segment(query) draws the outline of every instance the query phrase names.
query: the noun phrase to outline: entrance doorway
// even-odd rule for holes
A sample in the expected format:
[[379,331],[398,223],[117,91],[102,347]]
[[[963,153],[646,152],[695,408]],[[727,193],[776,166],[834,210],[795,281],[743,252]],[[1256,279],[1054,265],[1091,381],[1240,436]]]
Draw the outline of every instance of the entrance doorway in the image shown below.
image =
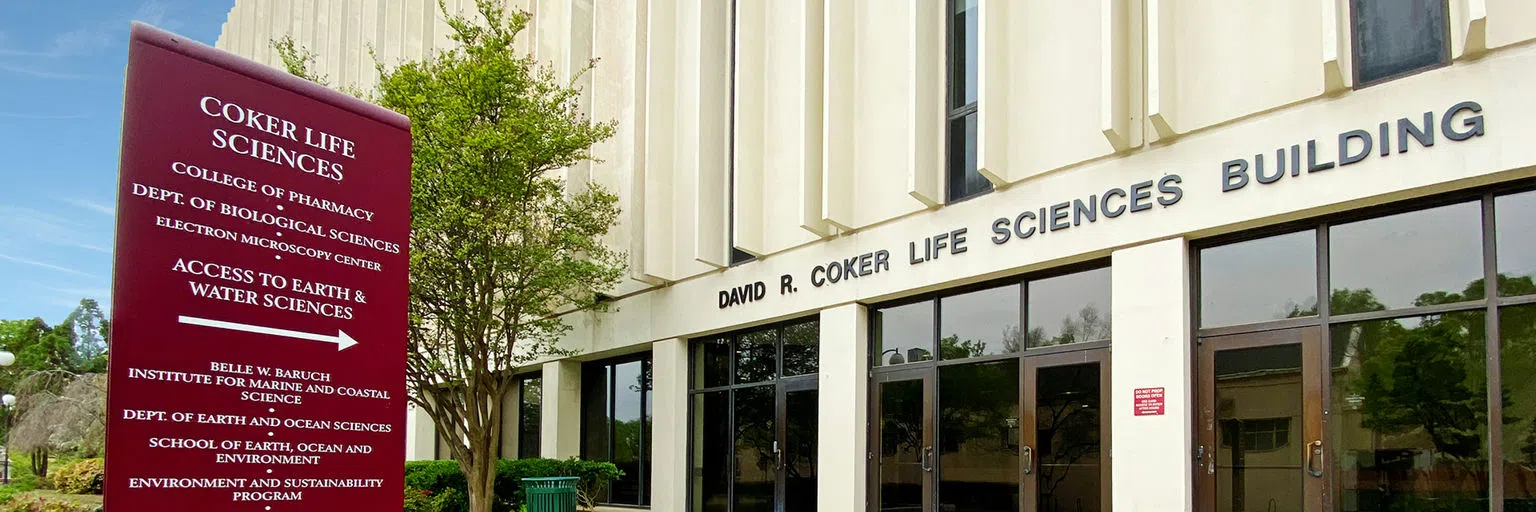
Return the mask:
[[1011,512],[1030,511],[1091,512],[1109,510],[1109,296],[1110,268],[1102,267],[1079,268],[1038,279],[968,288],[900,304],[875,308],[871,314],[872,358],[868,493],[871,512]]
[[1199,510],[1228,512],[1251,511],[1321,511],[1326,470],[1322,440],[1321,327],[1302,328],[1202,338],[1198,354],[1201,371],[1198,387],[1197,433],[1198,439],[1196,465]]
[[960,511],[1095,511],[1108,509],[1109,487],[1107,392],[1108,387],[1107,348],[880,373],[873,382],[872,446],[871,500],[879,512]]
[[690,510],[701,512],[756,512],[815,511],[817,504],[816,464],[818,415],[817,358],[818,324],[815,320],[769,327],[695,342],[693,348],[693,372],[691,457]]

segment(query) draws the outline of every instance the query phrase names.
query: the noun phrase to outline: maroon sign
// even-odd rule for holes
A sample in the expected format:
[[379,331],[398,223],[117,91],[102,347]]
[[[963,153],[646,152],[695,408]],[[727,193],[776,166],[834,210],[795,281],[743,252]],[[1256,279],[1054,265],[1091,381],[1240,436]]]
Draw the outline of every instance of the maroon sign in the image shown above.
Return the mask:
[[1134,416],[1149,416],[1153,415],[1160,416],[1165,414],[1165,388],[1160,387],[1154,388],[1135,388],[1133,394]]
[[109,509],[119,512],[177,510],[262,511],[327,510],[401,510],[403,485],[410,140],[407,118],[272,69],[144,25],[133,26],[126,83],[115,256],[105,494]]

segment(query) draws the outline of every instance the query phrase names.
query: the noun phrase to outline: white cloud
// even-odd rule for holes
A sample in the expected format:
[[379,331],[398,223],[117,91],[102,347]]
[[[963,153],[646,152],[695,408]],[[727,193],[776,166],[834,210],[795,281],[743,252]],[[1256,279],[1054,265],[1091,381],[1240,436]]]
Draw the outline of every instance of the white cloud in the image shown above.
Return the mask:
[[10,261],[10,262],[32,266],[67,273],[84,277],[97,278],[97,276],[74,269],[44,262],[11,256],[6,254],[0,253],[0,260]]
[[97,212],[109,216],[115,217],[116,210],[113,206],[100,203],[86,199],[73,198],[75,199],[63,199],[63,201],[75,206]]
[[[0,206],[0,240],[5,242],[2,246],[20,246],[28,242],[77,248],[105,254],[113,252],[105,246],[110,244],[111,237],[91,236],[87,231],[91,226],[104,223],[85,224],[49,213],[29,208],[14,206]],[[109,243],[103,244],[103,237]],[[97,231],[101,231],[103,227],[97,227]]]
[[0,118],[9,119],[42,120],[76,120],[89,118],[90,116],[82,114],[40,114],[0,111]]
[[71,73],[58,72],[24,66],[19,66],[7,64],[0,64],[0,72],[4,72],[27,75],[39,78],[62,80],[90,80],[91,76]]

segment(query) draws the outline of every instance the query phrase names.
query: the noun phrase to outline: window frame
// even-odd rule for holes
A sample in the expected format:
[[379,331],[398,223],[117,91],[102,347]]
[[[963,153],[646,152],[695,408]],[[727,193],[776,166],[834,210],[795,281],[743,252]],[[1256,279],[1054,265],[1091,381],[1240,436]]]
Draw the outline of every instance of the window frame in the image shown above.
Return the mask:
[[[637,454],[639,468],[637,478],[639,503],[628,503],[614,502],[614,490],[611,484],[607,487],[605,499],[598,501],[598,505],[643,508],[650,506],[650,466],[652,454],[649,443],[641,442]],[[605,380],[608,372],[617,366],[633,362],[640,362],[642,375],[652,370],[653,358],[649,351],[583,362],[581,388],[584,392],[591,371],[597,368],[603,368]],[[609,380],[604,398],[607,428],[605,433],[606,447],[605,461],[612,462],[615,452],[616,422],[611,421],[615,414],[616,403],[615,396],[616,383]],[[592,428],[586,420],[589,396],[584,393],[581,400],[580,445],[580,458],[587,460],[593,460],[587,448],[587,441],[592,433]],[[649,395],[654,394],[654,381],[651,388],[640,393],[640,408],[642,415],[640,438],[645,439],[651,428],[646,425],[654,420],[648,411]]]
[[[977,291],[1011,285],[1019,286],[1020,300],[1018,324],[1021,332],[1028,332],[1029,292],[1028,282],[1108,268],[1113,272],[1110,259],[1106,257],[1052,268],[1037,272],[991,280],[892,300],[868,305],[869,358],[867,364],[871,372],[894,371],[916,368],[985,362],[1031,356],[1111,347],[1112,339],[1089,341],[1032,348],[1025,345],[1017,352],[953,359],[941,359],[938,344],[943,334],[941,299]],[[876,351],[877,318],[874,311],[914,304],[931,301],[933,323],[929,349],[933,356],[928,360],[891,365],[879,365],[881,353]]]
[[[1370,321],[1393,320],[1450,313],[1480,311],[1484,313],[1484,367],[1487,390],[1503,390],[1502,340],[1500,311],[1506,308],[1536,303],[1536,294],[1503,297],[1498,294],[1497,227],[1496,201],[1501,197],[1536,191],[1536,178],[1457,191],[1285,223],[1258,229],[1192,241],[1189,246],[1190,275],[1190,310],[1194,323],[1189,342],[1196,355],[1207,338],[1258,333],[1314,326],[1320,328],[1321,354],[1332,354],[1332,330],[1338,326]],[[1398,308],[1332,316],[1329,230],[1331,226],[1470,202],[1476,203],[1480,210],[1479,232],[1484,298],[1451,303]],[[1199,326],[1201,297],[1200,256],[1204,249],[1235,243],[1308,230],[1316,234],[1318,315],[1314,316],[1256,322],[1209,328]],[[1502,504],[1506,498],[1504,478],[1505,471],[1503,413],[1503,401],[1489,399],[1487,403],[1486,436],[1482,448],[1489,473],[1488,500]],[[1323,397],[1332,396],[1332,377],[1323,379],[1321,393]],[[1200,368],[1198,355],[1190,361],[1197,375],[1210,369]],[[1329,481],[1337,477],[1338,466],[1331,467]],[[1327,508],[1338,498],[1329,490]],[[1198,404],[1198,397],[1190,396],[1191,402]],[[1198,409],[1191,407],[1192,419]],[[1490,392],[1488,396],[1498,396],[1500,392]]]
[[1381,77],[1374,80],[1361,82],[1360,73],[1362,60],[1360,57],[1361,41],[1356,29],[1359,21],[1358,13],[1354,7],[1355,1],[1370,1],[1368,0],[1350,0],[1347,4],[1349,21],[1351,78],[1354,84],[1354,89],[1359,90],[1426,72],[1450,66],[1453,59],[1452,53],[1451,28],[1452,20],[1450,14],[1448,0],[1438,0],[1446,23],[1445,43],[1442,49],[1442,57],[1438,63],[1432,65],[1424,66]]
[[[819,360],[817,371],[796,375],[784,375],[784,361],[785,331],[788,327],[814,323],[819,327],[820,315],[811,315],[733,331],[688,339],[687,347],[687,382],[686,417],[688,433],[686,455],[689,472],[686,477],[684,498],[687,503],[685,510],[692,511],[695,480],[693,473],[693,459],[698,449],[694,421],[697,414],[695,397],[722,392],[726,399],[726,413],[730,431],[734,431],[736,424],[735,393],[740,390],[771,387],[777,396],[790,392],[819,390]],[[775,370],[772,379],[752,382],[737,382],[736,375],[738,341],[742,336],[765,331],[775,331]],[[695,349],[699,344],[724,341],[728,349],[727,384],[705,387],[697,386],[702,369],[695,358]],[[727,485],[727,509],[734,508],[735,485]],[[730,453],[730,470],[734,471],[736,456],[733,437]],[[786,413],[775,406],[775,422]],[[817,346],[822,343],[818,332]]]
[[966,0],[945,0],[944,30],[945,82],[943,102],[946,114],[944,122],[944,199],[946,205],[956,204],[994,192],[997,187],[989,181],[986,190],[962,195],[952,186],[956,172],[977,172],[976,169],[956,169],[953,165],[953,156],[956,149],[953,143],[953,126],[957,120],[962,120],[968,116],[978,115],[980,98],[961,106],[954,106],[955,80],[957,73],[966,73],[966,60],[963,54],[957,55],[955,24],[957,16],[957,3]]
[[[535,371],[515,376],[518,381],[518,390],[515,430],[516,434],[515,459],[530,458],[540,458],[542,454],[542,409],[539,416],[540,423],[536,425],[536,432],[539,442],[534,445],[535,454],[525,455],[522,450],[525,440],[523,407],[527,397],[528,382],[538,380],[540,388],[540,409],[543,405],[542,380],[542,371]],[[505,454],[504,450],[499,449],[498,453]]]

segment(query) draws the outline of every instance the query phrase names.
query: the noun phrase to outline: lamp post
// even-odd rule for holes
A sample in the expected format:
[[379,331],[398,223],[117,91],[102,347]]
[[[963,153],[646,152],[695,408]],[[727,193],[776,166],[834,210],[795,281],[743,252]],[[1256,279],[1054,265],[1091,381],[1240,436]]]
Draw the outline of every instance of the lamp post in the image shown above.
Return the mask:
[[[3,458],[0,463],[3,463],[3,473],[0,478],[6,484],[10,484],[11,462],[9,455],[9,435],[12,413],[17,402],[17,396],[6,392],[0,399],[0,407],[4,408],[5,435],[4,442],[0,454]],[[16,360],[15,354],[4,350],[0,350],[0,367],[8,367],[14,364]]]

